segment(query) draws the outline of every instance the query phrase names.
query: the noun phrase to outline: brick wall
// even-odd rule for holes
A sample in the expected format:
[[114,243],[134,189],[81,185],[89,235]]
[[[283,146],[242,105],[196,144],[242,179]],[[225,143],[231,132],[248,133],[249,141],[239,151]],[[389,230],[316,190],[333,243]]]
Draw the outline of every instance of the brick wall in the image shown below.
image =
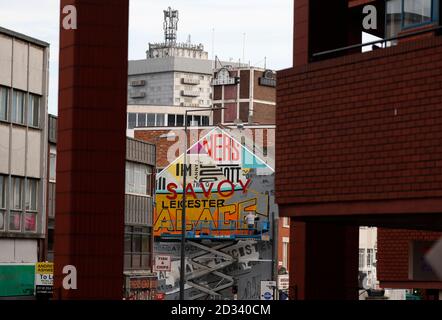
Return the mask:
[[382,282],[392,282],[397,281],[404,282],[408,282],[409,246],[409,242],[413,240],[416,241],[437,241],[442,237],[442,233],[436,232],[402,230],[388,229],[378,229],[378,250],[377,257],[378,261],[377,266],[377,272],[378,280]]
[[276,191],[278,204],[334,202],[338,201],[406,199],[442,196],[442,70],[442,38],[435,38],[401,44],[395,47],[303,65],[278,73],[277,106],[277,160]]

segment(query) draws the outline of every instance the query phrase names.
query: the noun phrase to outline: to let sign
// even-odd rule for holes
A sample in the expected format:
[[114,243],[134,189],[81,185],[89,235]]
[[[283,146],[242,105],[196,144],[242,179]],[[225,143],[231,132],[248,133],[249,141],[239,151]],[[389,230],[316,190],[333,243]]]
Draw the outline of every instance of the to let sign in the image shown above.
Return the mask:
[[36,264],[35,269],[35,292],[37,296],[51,296],[53,287],[53,274],[54,268],[53,263],[47,262],[41,262]]
[[163,255],[157,255],[156,257],[155,255],[154,271],[160,272],[158,271],[165,272],[170,272],[171,270],[171,256]]

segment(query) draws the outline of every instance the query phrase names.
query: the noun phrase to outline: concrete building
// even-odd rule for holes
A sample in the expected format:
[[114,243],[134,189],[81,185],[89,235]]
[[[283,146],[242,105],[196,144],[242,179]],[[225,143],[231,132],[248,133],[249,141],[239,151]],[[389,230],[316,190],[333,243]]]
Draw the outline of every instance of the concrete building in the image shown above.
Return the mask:
[[[152,222],[154,198],[156,151],[155,145],[135,139],[127,138],[126,142],[125,199],[124,222],[124,278],[125,299],[138,300],[150,300],[154,298],[157,278],[152,272],[152,251],[153,245]],[[54,248],[55,214],[56,200],[55,196],[56,178],[57,117],[49,115],[48,150],[48,184],[47,221],[48,228],[46,241],[47,247],[44,260],[53,261],[54,255]]]
[[39,40],[0,27],[0,264],[32,264],[38,261],[43,257],[44,241],[46,233],[47,147],[47,133],[49,50],[49,44]]
[[[277,104],[277,154],[276,193],[281,215],[291,217],[291,296],[295,299],[357,299],[359,226],[378,227],[377,256],[377,276],[383,288],[417,288],[434,289],[430,294],[436,298],[441,286],[440,280],[422,281],[428,275],[407,273],[414,262],[421,262],[427,248],[440,236],[442,221],[440,210],[442,192],[441,177],[440,110],[442,103],[440,94],[442,41],[440,35],[440,1],[399,1],[402,6],[400,32],[393,34],[394,39],[386,39],[387,31],[399,26],[388,12],[389,5],[396,1],[339,1],[299,0],[295,2],[294,50],[293,68],[278,72]],[[381,16],[378,30],[364,30],[361,21],[361,9],[368,4],[374,5]],[[385,40],[374,46],[374,51],[362,52],[362,30]],[[422,231],[405,231],[416,229],[436,232],[423,237]],[[419,239],[428,238],[429,243],[419,245]],[[407,246],[410,242],[418,249],[414,250]]]

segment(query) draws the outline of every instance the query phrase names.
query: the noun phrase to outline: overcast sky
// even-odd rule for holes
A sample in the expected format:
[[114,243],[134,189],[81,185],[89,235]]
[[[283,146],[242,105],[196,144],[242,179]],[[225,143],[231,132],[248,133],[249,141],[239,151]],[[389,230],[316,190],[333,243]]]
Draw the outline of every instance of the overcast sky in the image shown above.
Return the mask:
[[[178,38],[179,42],[185,42],[190,34],[193,43],[203,43],[211,58],[213,50],[212,46],[213,28],[215,41],[214,52],[223,60],[232,59],[237,62],[243,55],[244,32],[246,35],[245,60],[253,65],[264,67],[264,57],[267,57],[267,67],[278,70],[291,67],[292,61],[292,50],[293,0],[171,0],[167,1],[149,0],[130,0],[131,6],[130,10],[129,59],[144,59],[149,42],[160,42],[164,40],[163,27],[163,10],[170,6],[179,11],[180,16]],[[59,0],[0,0],[0,26],[31,36],[50,43],[51,49],[49,112],[56,114],[57,110],[58,80]]]

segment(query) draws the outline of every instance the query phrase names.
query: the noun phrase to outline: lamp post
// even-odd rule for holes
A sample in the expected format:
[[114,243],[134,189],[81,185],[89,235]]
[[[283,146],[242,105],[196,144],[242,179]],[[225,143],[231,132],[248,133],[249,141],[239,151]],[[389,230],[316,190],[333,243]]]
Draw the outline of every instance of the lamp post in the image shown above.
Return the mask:
[[183,163],[183,201],[181,221],[182,225],[181,226],[181,246],[180,269],[180,300],[185,300],[185,254],[186,232],[186,206],[187,208],[186,200],[187,178],[187,157],[188,141],[188,137],[187,133],[188,129],[187,120],[189,112],[190,113],[205,111],[212,111],[221,110],[227,108],[198,108],[200,109],[186,110],[185,115],[184,123],[185,137],[185,151]]

